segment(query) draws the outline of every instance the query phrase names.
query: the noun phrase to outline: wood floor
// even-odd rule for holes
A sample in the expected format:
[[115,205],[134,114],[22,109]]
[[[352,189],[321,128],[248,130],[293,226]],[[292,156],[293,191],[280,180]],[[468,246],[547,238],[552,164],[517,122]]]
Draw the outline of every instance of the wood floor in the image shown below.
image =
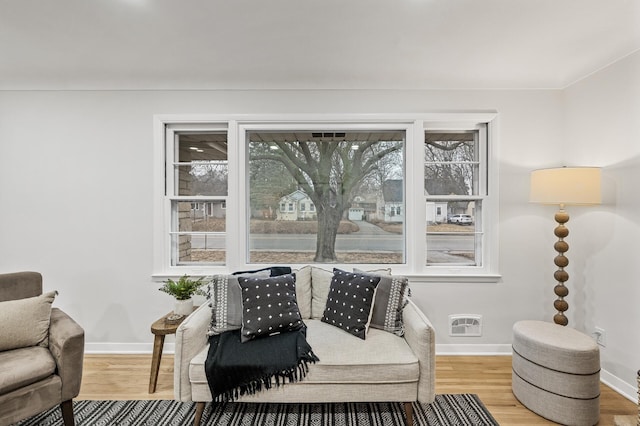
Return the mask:
[[[516,400],[511,392],[511,356],[437,356],[436,361],[436,393],[476,393],[501,425],[551,425],[555,424],[536,415],[525,408]],[[151,355],[86,355],[85,360],[82,387],[78,399],[173,399],[173,356],[164,355],[161,363],[156,392],[152,394],[148,393],[151,359]],[[601,414],[599,426],[614,426],[613,415],[637,415],[637,405],[618,394],[603,384],[601,390]]]

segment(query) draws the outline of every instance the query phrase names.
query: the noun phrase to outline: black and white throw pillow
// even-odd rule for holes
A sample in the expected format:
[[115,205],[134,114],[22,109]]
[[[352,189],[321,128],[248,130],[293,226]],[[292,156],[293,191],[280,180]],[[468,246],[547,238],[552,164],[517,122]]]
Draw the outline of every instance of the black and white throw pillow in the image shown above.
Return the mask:
[[365,339],[377,286],[380,280],[378,276],[369,275],[344,271],[334,268],[334,274],[331,283],[324,313],[320,321],[336,326],[361,339]]
[[220,334],[227,331],[240,329],[242,325],[242,315],[241,290],[238,281],[240,276],[257,278],[261,277],[265,278],[269,277],[269,271],[261,271],[253,273],[242,273],[242,275],[215,275],[206,290],[206,297],[208,304],[212,310],[212,316],[210,325],[206,335]]
[[304,324],[296,301],[295,284],[295,276],[290,274],[267,278],[239,277],[239,283],[242,294],[242,321],[241,340],[245,342],[260,336],[300,329]]
[[386,271],[362,271],[354,268],[354,272],[372,275],[380,277],[380,281],[376,289],[374,304],[371,317],[370,327],[384,330],[400,336],[404,336],[403,311],[404,307],[408,304],[408,298],[411,294],[409,286],[408,278],[401,276],[396,276]]

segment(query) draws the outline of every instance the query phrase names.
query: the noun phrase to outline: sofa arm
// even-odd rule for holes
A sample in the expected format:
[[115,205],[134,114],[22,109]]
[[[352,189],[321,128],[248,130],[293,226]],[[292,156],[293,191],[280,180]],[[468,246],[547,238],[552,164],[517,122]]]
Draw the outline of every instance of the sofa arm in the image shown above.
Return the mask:
[[418,401],[422,403],[430,403],[434,401],[435,397],[435,332],[433,327],[428,319],[412,301],[409,302],[403,311],[403,317],[405,332],[404,338],[407,342],[419,360],[420,376],[418,384]]
[[84,330],[69,316],[58,308],[52,308],[49,332],[49,349],[57,365],[57,374],[60,376],[62,384],[62,401],[70,400],[79,394],[82,379],[84,348]]
[[189,376],[189,368],[191,360],[208,344],[208,338],[207,333],[211,320],[211,309],[208,305],[208,303],[204,303],[185,319],[178,328],[176,332],[175,345],[174,368],[174,398],[179,401],[191,401],[191,388]]

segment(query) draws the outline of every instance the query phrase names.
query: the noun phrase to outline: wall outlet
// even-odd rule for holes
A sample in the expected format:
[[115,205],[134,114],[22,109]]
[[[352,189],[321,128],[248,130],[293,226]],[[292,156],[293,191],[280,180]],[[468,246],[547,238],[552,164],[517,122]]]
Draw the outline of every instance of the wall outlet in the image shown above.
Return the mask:
[[603,329],[599,327],[595,327],[594,331],[592,335],[598,345],[605,347],[606,345],[606,331]]

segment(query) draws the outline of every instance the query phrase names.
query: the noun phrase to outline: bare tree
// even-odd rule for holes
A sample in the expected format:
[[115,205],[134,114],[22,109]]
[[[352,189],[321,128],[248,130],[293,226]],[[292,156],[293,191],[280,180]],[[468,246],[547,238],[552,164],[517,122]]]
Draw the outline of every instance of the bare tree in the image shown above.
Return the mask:
[[[403,143],[397,140],[383,141],[376,138],[372,140],[337,140],[333,137],[328,140],[296,140],[288,141],[274,137],[272,141],[268,141],[264,139],[257,144],[267,144],[278,149],[265,149],[264,147],[251,150],[251,161],[267,161],[281,163],[299,186],[311,199],[315,206],[318,220],[318,229],[314,262],[336,262],[335,244],[338,228],[345,211],[351,206],[356,188],[378,168],[380,160],[402,149]],[[252,141],[252,146],[258,143]]]

